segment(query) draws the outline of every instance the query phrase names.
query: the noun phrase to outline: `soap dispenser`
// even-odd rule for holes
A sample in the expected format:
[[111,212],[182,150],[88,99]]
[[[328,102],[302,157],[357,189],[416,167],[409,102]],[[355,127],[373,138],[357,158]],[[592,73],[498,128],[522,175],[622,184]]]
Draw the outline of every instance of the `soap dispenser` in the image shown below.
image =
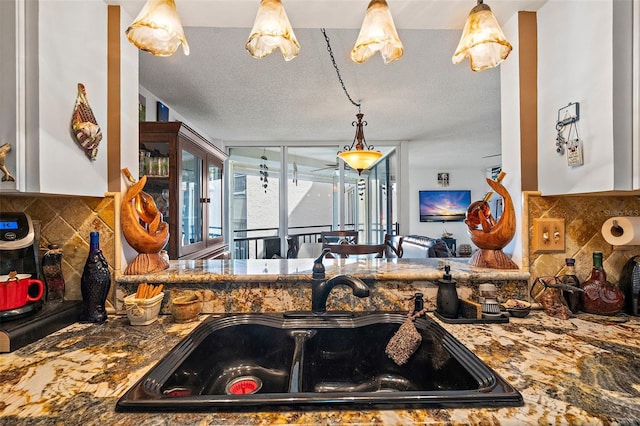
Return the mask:
[[454,319],[458,317],[459,301],[456,286],[456,281],[451,278],[449,265],[445,265],[445,272],[443,278],[438,280],[438,287],[436,305],[436,312],[446,318]]

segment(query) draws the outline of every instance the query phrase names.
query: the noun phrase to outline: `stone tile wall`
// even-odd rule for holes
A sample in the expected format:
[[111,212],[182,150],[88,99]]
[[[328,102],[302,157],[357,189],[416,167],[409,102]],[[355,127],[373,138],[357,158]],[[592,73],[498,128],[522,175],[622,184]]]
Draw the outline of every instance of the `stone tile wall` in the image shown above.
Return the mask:
[[[623,264],[634,255],[640,255],[640,246],[614,247],[605,241],[601,233],[602,224],[610,217],[619,216],[640,216],[640,195],[578,196],[543,196],[533,193],[526,193],[524,206],[528,206],[527,216],[528,230],[528,257],[525,249],[525,257],[529,262],[529,269],[532,280],[540,276],[551,276],[564,273],[565,258],[572,257],[576,259],[576,268],[578,277],[581,281],[589,278],[592,266],[592,252],[602,250],[604,257],[604,266],[609,282],[618,283]],[[566,251],[562,253],[533,253],[533,218],[564,218],[566,237],[565,241]]]
[[[623,265],[632,256],[640,254],[640,246],[632,246],[622,249],[615,249],[603,239],[600,230],[603,222],[610,217],[631,215],[640,210],[640,199],[637,195],[621,196],[541,196],[536,193],[525,193],[526,214],[523,219],[528,225],[528,243],[524,250],[525,266],[529,267],[532,278],[564,273],[564,258],[575,257],[579,279],[584,280],[589,276],[592,263],[591,258],[593,251],[603,251],[605,260],[605,267],[610,281],[617,282]],[[95,197],[3,195],[0,199],[0,211],[25,211],[35,220],[40,221],[41,233],[41,256],[49,243],[59,244],[63,249],[63,271],[67,285],[66,294],[67,299],[81,299],[80,288],[80,279],[89,248],[89,231],[96,230],[100,232],[101,247],[111,267],[114,265],[114,229],[115,215],[113,199]],[[556,217],[565,218],[566,240],[566,253],[534,253],[531,245],[533,225],[533,218]],[[108,300],[114,300],[111,294]]]
[[[110,197],[102,198],[96,197],[57,196],[40,195],[36,196],[18,195],[1,195],[0,200],[0,211],[19,212],[26,212],[34,222],[34,228],[39,223],[40,233],[40,261],[48,245],[54,243],[59,245],[63,250],[62,269],[65,280],[65,298],[69,300],[81,300],[80,281],[84,266],[89,250],[89,235],[91,231],[98,231],[100,235],[100,245],[113,273],[115,255],[114,250],[114,236],[115,218],[114,199]],[[112,279],[111,292],[115,289]],[[109,300],[113,300],[110,293]]]

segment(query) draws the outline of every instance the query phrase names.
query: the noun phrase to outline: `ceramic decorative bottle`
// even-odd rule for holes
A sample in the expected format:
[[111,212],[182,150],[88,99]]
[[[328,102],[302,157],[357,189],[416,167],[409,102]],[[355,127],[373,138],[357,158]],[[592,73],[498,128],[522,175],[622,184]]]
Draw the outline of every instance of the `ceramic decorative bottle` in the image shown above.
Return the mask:
[[581,284],[581,287],[584,291],[582,298],[582,310],[588,313],[606,315],[612,315],[622,310],[624,303],[624,294],[615,286],[607,280],[606,273],[603,267],[603,252],[593,252],[593,267],[591,275],[589,279]]
[[[567,286],[580,288],[580,282],[576,275],[575,266],[575,259],[571,258],[565,258],[566,270],[566,274],[560,276],[561,282]],[[567,289],[563,289],[563,295],[571,312],[575,314],[578,313],[580,305],[581,291],[571,291]]]
[[81,279],[81,290],[83,302],[82,311],[80,320],[84,322],[101,323],[107,320],[107,313],[105,308],[105,304],[111,281],[111,276],[109,271],[108,264],[99,246],[99,232],[90,232],[90,249],[88,257],[86,261]]
[[62,272],[62,250],[57,244],[48,244],[48,251],[43,255],[42,264],[42,271],[47,290],[47,295],[46,299],[47,303],[54,302],[62,302],[64,298],[65,286],[65,281]]
[[454,319],[458,317],[459,301],[456,286],[456,281],[451,278],[450,271],[450,265],[445,265],[445,272],[443,278],[438,280],[438,288],[436,300],[436,311],[444,317]]

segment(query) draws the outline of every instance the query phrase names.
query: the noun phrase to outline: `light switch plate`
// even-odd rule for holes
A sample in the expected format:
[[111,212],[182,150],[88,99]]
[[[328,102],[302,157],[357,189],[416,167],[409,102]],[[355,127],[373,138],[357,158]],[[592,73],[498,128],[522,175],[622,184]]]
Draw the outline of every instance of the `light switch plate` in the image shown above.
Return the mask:
[[533,253],[554,252],[565,252],[565,222],[563,218],[538,218],[533,220]]

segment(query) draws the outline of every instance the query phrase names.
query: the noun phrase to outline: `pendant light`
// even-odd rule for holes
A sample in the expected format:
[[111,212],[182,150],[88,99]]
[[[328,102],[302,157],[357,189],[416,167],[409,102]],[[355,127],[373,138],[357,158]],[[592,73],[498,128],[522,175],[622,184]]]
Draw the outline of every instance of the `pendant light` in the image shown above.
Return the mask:
[[358,108],[357,120],[352,122],[352,126],[356,126],[356,133],[353,141],[351,145],[345,145],[343,151],[339,151],[337,156],[343,160],[353,169],[357,170],[359,175],[364,170],[372,166],[383,154],[379,151],[375,151],[373,146],[368,146],[364,136],[363,127],[367,125],[367,121],[362,121],[363,115],[360,110],[361,104],[354,101],[349,94],[343,81],[331,47],[329,38],[324,28],[321,31],[325,39],[330,58],[344,93],[350,102]]
[[125,33],[129,41],[141,50],[147,51],[156,56],[169,56],[173,54],[181,44],[185,55],[189,55],[189,48],[184,33],[180,18],[177,11],[174,0],[148,0],[138,16]]
[[351,57],[354,62],[361,63],[366,61],[377,52],[380,52],[385,64],[390,63],[401,58],[403,54],[403,46],[398,36],[390,10],[385,0],[372,0],[369,4],[354,48],[351,53]]
[[284,8],[280,0],[261,0],[254,24],[249,38],[245,45],[246,50],[255,58],[263,58],[273,52],[276,48],[280,48],[282,55],[286,61],[290,61],[299,54],[300,46],[296,38]]
[[350,167],[358,171],[359,176],[362,171],[371,167],[377,160],[381,158],[383,154],[379,151],[375,151],[373,146],[367,145],[364,135],[363,128],[366,124],[366,121],[362,121],[363,115],[360,111],[356,114],[357,120],[351,124],[356,127],[356,132],[354,140],[350,146],[345,146],[344,151],[338,152],[338,157],[345,161]]
[[478,0],[477,4],[470,12],[464,27],[462,36],[452,59],[453,63],[457,64],[464,60],[464,58],[469,57],[470,64],[472,71],[481,71],[485,69],[494,67],[506,59],[512,49],[511,45],[506,39],[496,19],[488,5],[483,4],[483,0]]

